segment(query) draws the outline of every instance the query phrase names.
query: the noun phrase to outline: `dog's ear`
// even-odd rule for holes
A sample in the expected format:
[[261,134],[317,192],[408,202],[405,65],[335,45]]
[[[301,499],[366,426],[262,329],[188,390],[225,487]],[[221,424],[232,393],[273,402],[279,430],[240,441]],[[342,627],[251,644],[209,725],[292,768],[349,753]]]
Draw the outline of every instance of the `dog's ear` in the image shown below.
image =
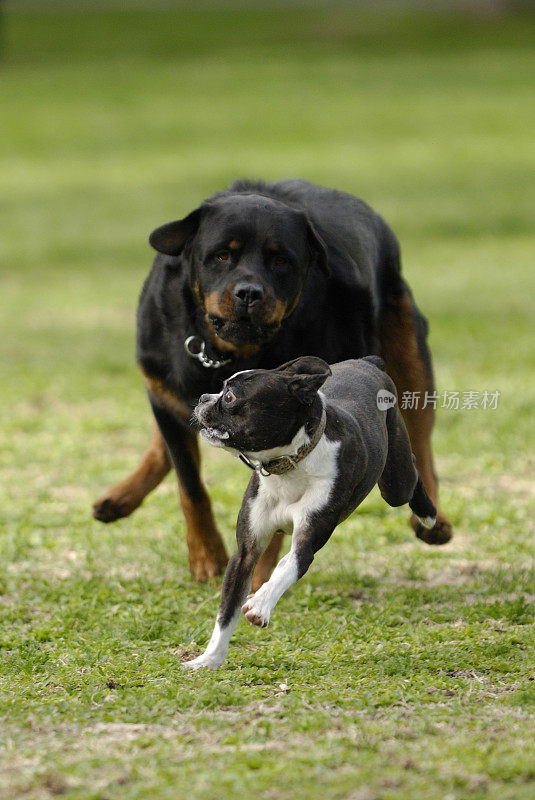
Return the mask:
[[326,246],[323,240],[311,222],[307,217],[307,222],[308,230],[307,234],[308,238],[308,245],[310,250],[313,263],[316,263],[326,276],[330,276],[330,269],[328,263],[328,259]]
[[152,232],[149,238],[149,242],[154,249],[161,253],[172,256],[178,256],[183,250],[187,242],[196,232],[198,228],[202,212],[202,208],[198,208],[181,220],[174,221],[163,225]]
[[313,356],[304,356],[284,364],[277,368],[277,372],[281,372],[286,380],[289,389],[292,394],[298,398],[300,402],[306,405],[310,405],[313,401],[317,392],[328,377],[332,374],[329,366],[323,359]]

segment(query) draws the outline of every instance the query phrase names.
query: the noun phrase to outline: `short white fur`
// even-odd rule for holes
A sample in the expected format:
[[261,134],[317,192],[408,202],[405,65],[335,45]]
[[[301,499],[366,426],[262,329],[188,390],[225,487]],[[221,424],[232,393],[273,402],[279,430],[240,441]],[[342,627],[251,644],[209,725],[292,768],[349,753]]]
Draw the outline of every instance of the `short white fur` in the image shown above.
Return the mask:
[[[249,527],[254,536],[260,540],[274,531],[279,529],[290,532],[305,526],[308,515],[322,509],[327,503],[337,476],[337,454],[341,443],[331,441],[324,434],[312,452],[299,462],[295,469],[283,475],[259,475],[259,485],[257,494],[249,503]],[[295,436],[291,446],[279,449],[285,454],[296,452],[301,443],[306,443],[308,439],[303,427]],[[275,450],[252,454],[252,459],[267,460],[278,457]],[[297,444],[296,450],[290,449]]]
[[205,651],[201,655],[194,659],[183,663],[183,667],[194,671],[204,667],[215,669],[220,666],[225,661],[229,646],[230,639],[234,628],[240,616],[240,608],[236,613],[228,625],[223,628],[221,628],[217,620],[209,643]]
[[[249,503],[249,527],[259,544],[259,549],[265,549],[273,532],[280,529],[289,532],[293,529],[292,546],[288,554],[281,559],[269,580],[243,605],[242,611],[250,623],[264,627],[268,625],[273,608],[287,589],[298,580],[298,564],[295,546],[301,532],[305,530],[309,514],[321,510],[327,503],[337,476],[337,454],[341,443],[331,441],[324,434],[313,451],[300,462],[295,469],[284,475],[259,475],[259,485],[257,494]],[[209,643],[203,655],[182,664],[185,668],[195,670],[204,667],[215,669],[223,663],[227,654],[231,635],[239,617],[238,611],[226,627],[222,628],[217,620]],[[307,443],[308,438],[303,427],[293,439],[291,447]],[[274,458],[277,449],[255,454],[251,457]],[[285,446],[285,453],[296,452]]]
[[292,542],[292,548],[288,554],[281,559],[269,580],[251,597],[243,605],[242,610],[247,620],[253,624],[265,628],[269,623],[272,610],[286,590],[298,580],[298,562],[296,553]]

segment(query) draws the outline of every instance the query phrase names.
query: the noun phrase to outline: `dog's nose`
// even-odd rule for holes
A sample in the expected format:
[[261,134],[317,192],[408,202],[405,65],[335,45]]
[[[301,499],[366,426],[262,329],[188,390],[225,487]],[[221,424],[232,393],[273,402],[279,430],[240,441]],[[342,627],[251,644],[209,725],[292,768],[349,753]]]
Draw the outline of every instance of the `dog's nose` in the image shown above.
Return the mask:
[[262,286],[258,284],[241,282],[234,287],[234,294],[246,307],[250,307],[260,302],[264,296],[264,290]]
[[211,398],[211,395],[209,394],[202,394],[199,399],[199,403],[204,403],[208,402]]

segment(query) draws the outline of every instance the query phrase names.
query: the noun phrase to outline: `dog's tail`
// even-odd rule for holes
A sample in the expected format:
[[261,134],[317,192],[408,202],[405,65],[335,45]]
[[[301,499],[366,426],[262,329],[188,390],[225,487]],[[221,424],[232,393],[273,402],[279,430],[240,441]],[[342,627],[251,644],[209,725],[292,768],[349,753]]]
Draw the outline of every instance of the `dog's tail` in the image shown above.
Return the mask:
[[380,370],[385,371],[385,365],[383,359],[378,356],[374,355],[367,355],[362,360],[366,361],[372,364],[380,369]]

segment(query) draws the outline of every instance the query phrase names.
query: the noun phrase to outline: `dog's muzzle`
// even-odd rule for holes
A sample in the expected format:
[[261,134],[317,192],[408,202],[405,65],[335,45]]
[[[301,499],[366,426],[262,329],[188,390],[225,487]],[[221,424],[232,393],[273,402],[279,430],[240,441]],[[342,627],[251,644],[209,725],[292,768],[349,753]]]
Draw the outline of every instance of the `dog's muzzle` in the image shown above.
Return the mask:
[[220,445],[231,436],[229,432],[217,427],[210,425],[204,415],[215,405],[220,394],[204,394],[199,398],[199,402],[195,408],[193,413],[196,420],[201,426],[200,434],[203,439],[211,444]]

